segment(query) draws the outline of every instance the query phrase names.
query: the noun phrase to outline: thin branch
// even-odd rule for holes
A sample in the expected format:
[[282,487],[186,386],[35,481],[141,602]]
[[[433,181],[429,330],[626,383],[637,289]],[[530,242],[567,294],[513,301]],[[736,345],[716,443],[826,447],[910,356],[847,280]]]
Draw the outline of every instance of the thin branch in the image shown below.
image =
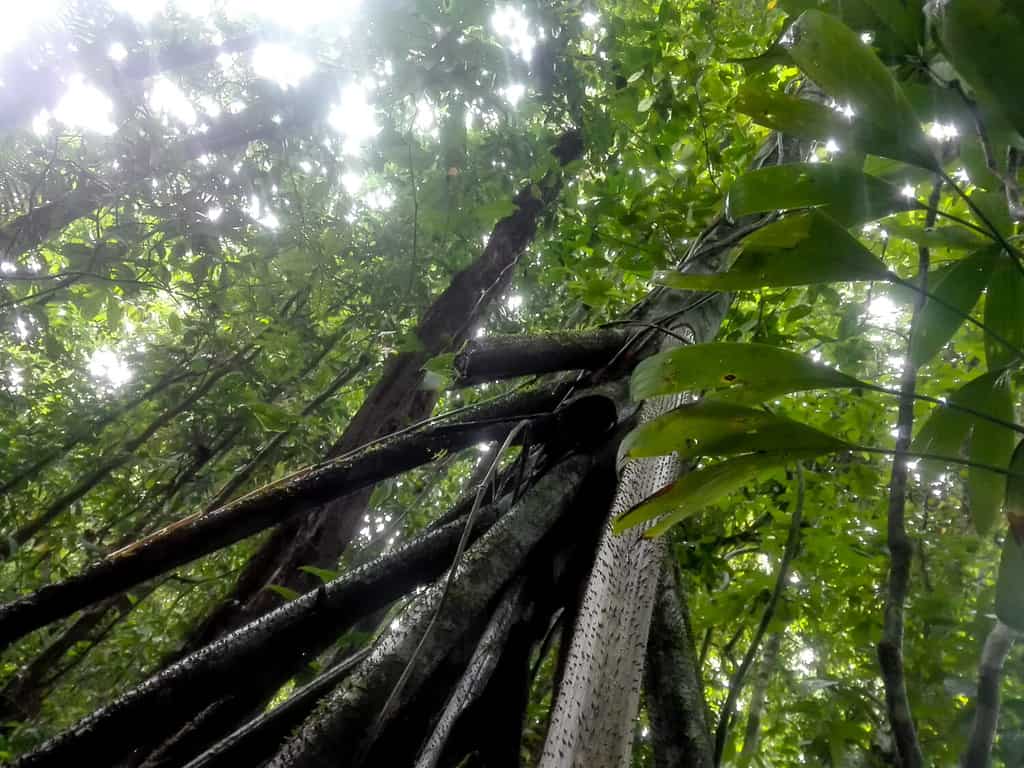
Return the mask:
[[749,646],[739,666],[731,678],[727,698],[720,715],[715,737],[714,763],[717,767],[721,762],[729,730],[735,717],[736,704],[744,685],[746,676],[757,655],[762,641],[772,620],[788,580],[790,566],[799,549],[800,543],[800,535],[805,499],[805,482],[802,464],[797,462],[797,497],[782,557],[773,590],[765,607],[760,621]]
[[[903,654],[904,628],[904,607],[909,589],[913,551],[913,545],[906,531],[905,518],[908,472],[905,458],[911,443],[913,423],[914,394],[916,390],[917,372],[911,358],[908,344],[900,386],[901,395],[897,421],[897,435],[889,491],[887,534],[890,562],[882,636],[877,648],[885,692],[888,717],[895,739],[897,751],[902,768],[923,768],[924,760],[911,711],[905,676]],[[928,296],[927,285],[931,251],[922,245],[919,249],[918,269],[920,285],[911,320],[911,339],[919,325]],[[930,199],[933,208],[937,208],[943,182],[936,181]],[[935,215],[929,212],[925,226],[934,226]]]

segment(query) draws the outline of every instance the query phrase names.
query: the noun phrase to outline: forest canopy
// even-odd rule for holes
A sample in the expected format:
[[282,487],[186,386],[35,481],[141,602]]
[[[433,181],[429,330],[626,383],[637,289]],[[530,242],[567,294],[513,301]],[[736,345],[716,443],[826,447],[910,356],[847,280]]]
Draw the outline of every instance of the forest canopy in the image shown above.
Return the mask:
[[1020,174],[1024,153],[1024,8],[1018,0],[299,0],[40,0],[4,7],[0,45],[0,762],[20,766],[417,766],[673,766],[1024,766],[1024,660],[1014,642],[1024,627],[1024,452],[1019,387],[1024,356],[1024,254]]

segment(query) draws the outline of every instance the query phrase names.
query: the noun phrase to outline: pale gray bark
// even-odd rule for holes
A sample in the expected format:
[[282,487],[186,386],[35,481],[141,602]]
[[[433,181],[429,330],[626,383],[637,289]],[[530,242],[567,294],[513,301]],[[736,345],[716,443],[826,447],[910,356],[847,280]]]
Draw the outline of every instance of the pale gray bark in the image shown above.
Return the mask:
[[998,724],[1000,701],[1000,683],[1004,664],[1018,633],[999,620],[987,636],[979,666],[979,675],[975,714],[967,746],[961,759],[961,768],[987,768],[990,762],[991,753]]
[[[611,520],[674,480],[679,472],[679,462],[673,456],[631,461],[625,468],[578,614],[539,768],[617,768],[630,765],[634,722],[637,712],[646,646],[663,550],[662,543],[645,539],[640,527],[617,536],[611,532]],[[690,344],[712,341],[729,306],[728,295],[702,295],[659,288],[633,313],[636,319],[657,324],[668,331],[663,346],[672,347],[681,334]],[[722,256],[743,237],[768,221],[771,217],[734,223],[719,219],[695,241],[681,267],[682,271],[713,272],[720,270]],[[754,163],[754,167],[800,155],[799,145],[789,146],[777,135],[765,144]],[[648,421],[680,404],[688,396],[678,395],[650,400],[642,408],[640,421]]]

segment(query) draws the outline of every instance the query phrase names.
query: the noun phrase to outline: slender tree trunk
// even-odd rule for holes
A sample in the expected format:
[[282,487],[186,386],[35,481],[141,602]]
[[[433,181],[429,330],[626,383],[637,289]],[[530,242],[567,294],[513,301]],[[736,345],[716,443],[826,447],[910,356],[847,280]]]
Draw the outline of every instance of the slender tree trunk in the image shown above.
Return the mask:
[[986,768],[990,763],[992,749],[998,725],[1000,702],[1000,685],[1004,664],[1018,633],[998,620],[986,639],[979,666],[975,716],[971,728],[967,746],[961,759],[961,768]]
[[647,712],[651,725],[654,765],[658,768],[710,768],[714,765],[712,740],[706,717],[706,705],[702,678],[695,649],[685,591],[677,576],[673,558],[669,556],[664,559],[648,643],[644,687]]

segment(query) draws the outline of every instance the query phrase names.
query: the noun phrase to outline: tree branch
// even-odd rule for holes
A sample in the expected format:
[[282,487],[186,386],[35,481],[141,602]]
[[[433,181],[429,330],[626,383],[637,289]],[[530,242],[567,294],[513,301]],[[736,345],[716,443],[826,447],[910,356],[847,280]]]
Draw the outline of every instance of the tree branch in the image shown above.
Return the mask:
[[[901,379],[896,442],[890,482],[887,527],[890,564],[882,636],[877,648],[886,697],[887,710],[902,768],[923,768],[924,760],[912,716],[906,684],[903,656],[904,626],[904,608],[910,583],[913,547],[906,530],[905,517],[908,471],[905,455],[911,444],[917,372],[910,358],[909,343]],[[914,306],[911,322],[911,339],[918,325],[926,302],[928,271],[930,263],[930,250],[922,245],[919,249],[918,267],[920,292]],[[926,228],[934,225],[936,208],[942,191],[942,180],[936,180],[929,202],[930,208],[925,224]]]

